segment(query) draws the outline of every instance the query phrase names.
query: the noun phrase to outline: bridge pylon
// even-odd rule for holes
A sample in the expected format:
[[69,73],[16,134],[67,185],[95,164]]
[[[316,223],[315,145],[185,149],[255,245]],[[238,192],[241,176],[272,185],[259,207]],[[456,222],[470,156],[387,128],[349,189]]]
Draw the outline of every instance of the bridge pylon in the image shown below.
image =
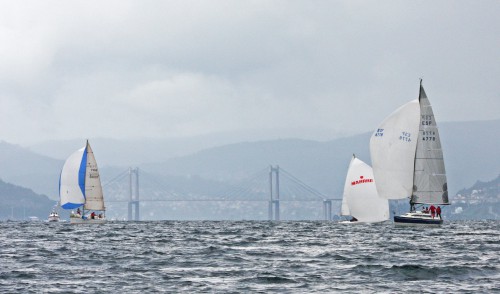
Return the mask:
[[273,167],[271,164],[270,168],[269,175],[270,195],[269,208],[268,214],[269,212],[269,220],[273,220],[280,221],[280,205],[279,182],[279,166]]
[[323,201],[323,205],[324,219],[328,221],[331,221],[333,217],[332,212],[332,199],[324,199]]
[[128,220],[131,221],[133,220],[138,221],[140,220],[140,213],[139,209],[140,205],[139,196],[139,168],[138,167],[134,168],[129,168],[129,190],[128,213]]

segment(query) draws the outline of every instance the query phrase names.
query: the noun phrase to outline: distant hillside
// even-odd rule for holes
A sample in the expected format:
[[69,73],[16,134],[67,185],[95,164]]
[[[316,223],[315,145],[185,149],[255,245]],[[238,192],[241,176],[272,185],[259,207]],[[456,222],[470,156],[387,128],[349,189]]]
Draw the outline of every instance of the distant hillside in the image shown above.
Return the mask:
[[470,188],[460,190],[452,199],[452,217],[455,219],[476,219],[480,220],[485,219],[500,219],[500,175],[493,180],[486,182],[478,181]]
[[[268,129],[250,130],[234,132],[227,132],[215,133],[191,137],[167,138],[143,138],[121,139],[99,138],[89,138],[91,144],[94,149],[99,151],[97,160],[100,166],[125,166],[154,162],[162,162],[171,158],[189,155],[205,149],[248,141],[254,141],[273,140],[277,138],[287,138],[294,137],[288,134],[295,133],[296,129],[281,129]],[[26,147],[32,151],[53,158],[62,160],[75,150],[83,146],[86,138],[79,139],[54,140],[37,143]],[[299,132],[309,134],[307,138],[322,138],[329,139],[345,137],[332,130],[317,128],[301,128]]]
[[1,180],[0,181],[0,220],[28,220],[29,217],[34,216],[38,217],[41,221],[47,219],[48,215],[56,203],[55,201],[49,200],[47,196],[34,193],[32,190],[7,183]]
[[[184,153],[200,145],[196,139],[181,141],[173,150],[171,145],[178,141],[149,139],[144,141],[114,140],[98,140],[92,145],[102,173],[103,183],[130,167],[138,165],[133,162],[153,162],[140,164],[140,168],[156,176],[173,175],[169,178],[163,176],[162,181],[169,186],[185,186],[183,178],[189,177],[189,189],[197,190],[206,189],[206,180],[219,182],[223,185],[237,182],[250,176],[272,165],[278,165],[304,182],[330,197],[337,197],[341,195],[346,171],[353,152],[365,162],[370,163],[369,146],[370,132],[357,135],[324,142],[310,140],[292,139],[284,139],[236,143],[202,150],[192,154],[180,157],[171,158],[185,146]],[[448,177],[448,186],[452,195],[463,188],[472,186],[476,180],[487,180],[500,172],[500,157],[495,155],[499,146],[500,130],[500,120],[487,121],[439,123]],[[57,199],[59,174],[64,160],[56,159],[34,153],[35,148],[30,149],[0,141],[0,177],[9,182],[32,189],[36,192],[48,195],[52,199]],[[57,153],[64,158],[85,143],[76,141],[48,142],[42,149],[51,150],[50,146],[64,149],[64,154]],[[108,157],[118,164],[114,166],[104,164]]]
[[[370,164],[369,146],[370,132],[360,135],[323,142],[292,139],[255,142],[246,142],[207,149],[191,155],[172,159],[162,162],[140,165],[145,169],[156,174],[187,175],[197,175],[204,178],[222,181],[232,181],[244,178],[270,165],[278,165],[321,192],[332,197],[341,195],[347,168],[352,154],[356,154],[358,158]],[[500,157],[494,155],[499,147],[498,140],[500,136],[500,120],[490,121],[446,123],[440,124],[440,129],[448,178],[448,186],[452,194],[463,188],[471,185],[478,179],[487,179],[500,172]]]
[[248,142],[228,145],[205,150],[189,156],[172,159],[162,163],[146,164],[140,167],[151,172],[161,174],[196,175],[201,177],[219,181],[236,181],[244,179],[255,173],[272,165],[277,165],[294,175],[307,184],[328,195],[334,196],[340,193],[339,187],[343,186],[346,170],[353,152],[363,159],[368,160],[368,148],[366,144],[367,134],[326,142],[322,142],[292,139],[288,139],[259,142]]
[[27,149],[20,146],[1,141],[0,144],[0,178],[8,182],[25,187],[29,187],[38,193],[46,194],[52,197],[57,197],[58,189],[58,181],[60,170],[64,161],[54,159],[32,152]]
[[455,193],[464,188],[472,186],[478,180],[488,181],[500,173],[500,156],[497,155],[500,148],[500,120],[494,120],[492,121],[462,122],[446,123],[441,125],[440,129],[448,178],[449,182],[448,186],[451,192]]

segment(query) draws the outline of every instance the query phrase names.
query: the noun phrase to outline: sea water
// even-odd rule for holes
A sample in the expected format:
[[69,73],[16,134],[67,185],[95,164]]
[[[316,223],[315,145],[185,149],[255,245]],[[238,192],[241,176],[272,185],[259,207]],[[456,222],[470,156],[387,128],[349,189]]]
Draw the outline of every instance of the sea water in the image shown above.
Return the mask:
[[182,293],[269,293],[274,292],[297,293],[334,293],[338,292],[363,293],[500,293],[500,221],[447,222],[440,228],[399,228],[390,223],[366,225],[343,225],[332,222],[323,222],[183,221],[163,221],[159,222],[112,222],[102,225],[72,225],[68,223],[26,222],[0,222],[0,293],[143,293],[167,292]]

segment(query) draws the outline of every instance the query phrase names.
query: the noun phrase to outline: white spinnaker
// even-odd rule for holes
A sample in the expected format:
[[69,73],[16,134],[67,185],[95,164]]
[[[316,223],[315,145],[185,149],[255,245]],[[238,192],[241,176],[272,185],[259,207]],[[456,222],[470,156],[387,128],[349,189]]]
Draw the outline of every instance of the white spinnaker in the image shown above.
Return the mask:
[[348,204],[347,203],[347,195],[349,191],[349,190],[347,187],[347,181],[346,181],[344,189],[343,197],[341,205],[341,215],[343,216],[347,216],[351,215]]
[[420,108],[418,99],[415,99],[400,107],[384,120],[373,134],[370,140],[370,151],[373,169],[378,195],[387,199],[402,199],[411,197],[413,185],[413,175],[416,145],[418,140],[418,136],[420,116]]
[[94,156],[93,152],[89,144],[87,142],[87,161],[85,179],[85,194],[86,198],[85,207],[86,210],[105,210],[102,188],[97,163]]
[[62,169],[60,177],[60,187],[59,191],[60,195],[61,207],[65,209],[72,209],[80,206],[85,203],[84,190],[82,190],[84,184],[83,179],[79,177],[79,174],[85,150],[85,148],[81,148],[69,156],[65,162]]
[[354,157],[353,157],[350,164],[346,179],[344,194],[351,215],[361,222],[381,222],[389,219],[389,207],[388,200],[378,196],[375,184],[372,168],[362,161]]
[[[350,216],[351,214],[349,207],[347,202],[348,194],[350,191],[350,183],[347,176],[346,175],[346,179],[344,187],[343,196],[341,206],[341,215],[344,216]],[[355,158],[354,153],[348,168],[348,172],[349,172],[352,162],[352,160]]]

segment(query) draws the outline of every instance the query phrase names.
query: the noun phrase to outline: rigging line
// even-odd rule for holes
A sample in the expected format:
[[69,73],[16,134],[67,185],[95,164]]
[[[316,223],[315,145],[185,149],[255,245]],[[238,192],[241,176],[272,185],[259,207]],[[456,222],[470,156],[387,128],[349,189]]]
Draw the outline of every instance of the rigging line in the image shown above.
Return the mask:
[[253,190],[262,190],[265,186],[264,181],[264,177],[258,181],[257,182],[257,178],[255,178],[251,180],[243,182],[239,187],[235,187],[231,190],[226,191],[227,194],[237,194],[235,195],[247,194],[247,195]]
[[235,184],[231,184],[232,187],[225,191],[221,191],[214,193],[217,194],[239,194],[252,188],[257,179],[260,179],[258,178],[268,175],[266,174],[262,173],[267,171],[267,168],[253,174],[250,178]]
[[305,194],[308,194],[314,196],[315,198],[324,199],[326,196],[323,195],[314,190],[309,187],[301,185],[301,183],[300,182],[296,182],[294,181],[295,184],[297,184],[297,188],[303,191],[305,191]]
[[325,195],[309,186],[285,170],[283,168],[282,170],[286,176],[291,177],[289,178],[306,189],[311,193],[317,197],[320,198],[327,198],[326,195]]
[[[235,184],[231,184],[230,188],[223,191],[219,191],[213,194],[216,195],[221,195],[220,197],[223,199],[232,199],[245,197],[250,198],[252,194],[256,194],[252,191],[254,191],[257,183],[263,183],[267,173],[263,173],[267,170],[265,169],[253,174],[250,178]],[[261,188],[265,185],[263,185],[259,188]],[[235,197],[231,197],[232,194]],[[258,189],[256,190],[262,190]]]
[[245,189],[241,189],[237,192],[239,193],[231,193],[235,196],[233,197],[228,197],[232,199],[250,198],[257,199],[262,198],[261,195],[262,194],[255,190],[253,186],[248,186],[250,187],[245,187]]
[[158,189],[161,191],[158,191],[167,194],[167,197],[172,195],[176,196],[178,195],[186,197],[187,196],[181,193],[169,191],[169,187],[166,186],[162,183],[158,181],[154,175],[142,169],[141,170],[141,174],[143,174],[146,176],[146,180],[148,180],[154,184],[156,184]]
[[123,172],[114,178],[108,181],[104,184],[102,185],[103,187],[108,185],[116,181],[118,181],[119,178],[121,180],[128,172],[128,170],[127,170]]
[[235,190],[234,192],[239,194],[242,193],[247,192],[254,190],[264,190],[266,186],[268,183],[267,171],[265,170],[261,170],[249,179],[241,183],[242,184],[240,189]]
[[228,190],[224,191],[218,191],[214,194],[217,195],[229,195],[234,194],[239,195],[244,192],[250,189],[253,183],[245,182],[239,186],[235,184],[231,185],[231,186]]
[[[254,183],[247,183],[247,185],[239,187],[237,187],[234,189],[226,191],[219,192],[215,195],[227,195],[221,197],[225,198],[235,198],[250,197],[255,187],[255,186],[251,185]],[[230,196],[232,195],[233,197]]]
[[298,195],[303,194],[310,194],[309,192],[305,193],[297,193],[297,189],[295,189],[296,185],[297,187],[298,185],[290,181],[287,177],[283,177],[281,182],[280,185],[280,201],[283,201],[288,199],[289,198],[295,199]]
[[315,197],[311,197],[311,193],[309,190],[305,189],[305,187],[298,185],[296,186],[291,186],[292,191],[294,192],[294,196],[295,196],[302,199],[306,198],[307,199],[313,198],[315,199],[319,199],[322,197],[317,197],[319,196],[313,194],[312,196],[316,196]]
[[[295,186],[290,186],[290,190],[296,198],[294,199],[310,199],[312,198],[307,196],[307,195],[311,195],[311,192],[304,187],[300,185],[293,185]],[[312,195],[317,197],[311,197],[314,199],[319,199],[317,200],[324,199],[314,194]],[[302,195],[306,195],[305,197]]]
[[[181,191],[177,191],[172,187],[168,187],[164,185],[166,184],[161,183],[156,176],[151,173],[146,172],[142,172],[148,177],[146,179],[152,182],[157,185],[158,192],[164,194],[163,196],[166,197],[182,197],[186,199],[191,199],[189,195]],[[195,197],[200,197],[200,199],[202,199],[211,196],[209,195],[195,195]]]
[[285,170],[284,169],[284,174],[289,177],[289,179],[298,184],[312,193],[312,194],[317,195],[325,196],[320,192],[316,190],[310,186],[306,184],[299,179],[294,176]]
[[295,186],[301,189],[301,190],[306,192],[306,194],[311,194],[316,197],[319,198],[325,198],[325,196],[308,186],[306,186],[301,182],[291,178],[288,178],[284,177],[293,183],[297,185]]

